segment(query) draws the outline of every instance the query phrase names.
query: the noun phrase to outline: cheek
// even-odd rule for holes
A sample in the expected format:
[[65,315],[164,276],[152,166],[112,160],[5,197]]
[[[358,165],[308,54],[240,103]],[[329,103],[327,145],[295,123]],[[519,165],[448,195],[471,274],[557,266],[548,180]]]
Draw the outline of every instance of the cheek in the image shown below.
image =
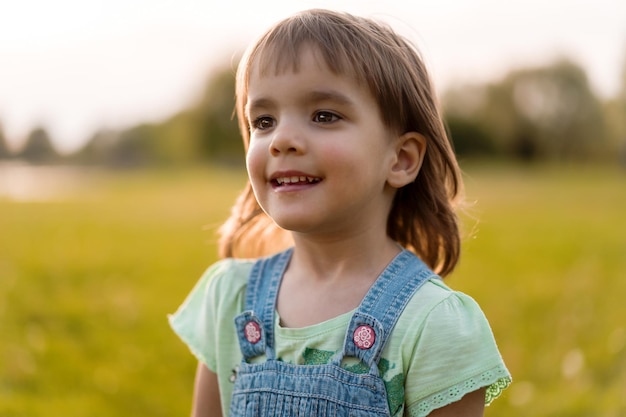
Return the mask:
[[263,153],[259,147],[251,143],[249,147],[248,151],[246,155],[246,167],[251,184],[254,186],[256,182],[260,181],[264,181],[265,159],[263,156]]

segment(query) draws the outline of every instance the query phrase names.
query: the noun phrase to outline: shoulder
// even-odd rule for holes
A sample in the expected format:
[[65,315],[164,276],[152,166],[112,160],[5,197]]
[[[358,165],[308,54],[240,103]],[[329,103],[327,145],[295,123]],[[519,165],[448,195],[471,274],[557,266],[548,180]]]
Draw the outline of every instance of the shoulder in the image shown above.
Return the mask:
[[429,280],[416,292],[399,319],[393,337],[401,339],[403,356],[407,359],[416,355],[423,358],[435,355],[440,357],[445,354],[453,357],[457,355],[499,357],[499,355],[490,325],[481,308],[473,298],[468,295],[450,288],[439,278]]
[[229,258],[219,261],[210,266],[201,276],[179,309],[184,309],[191,306],[188,304],[197,304],[202,301],[214,304],[218,302],[223,296],[240,294],[245,291],[249,273],[254,263],[254,260],[244,260]]
[[216,369],[215,355],[218,347],[218,343],[222,343],[221,334],[232,326],[232,319],[242,309],[248,275],[255,260],[247,260],[225,259],[214,264],[206,270],[174,314],[169,315],[169,321],[173,330],[188,346],[194,354],[212,370]]
[[[416,292],[400,319],[397,327],[402,343],[401,347],[405,372],[406,404],[412,412],[419,410],[415,415],[423,415],[450,402],[460,399],[463,395],[482,387],[487,387],[494,399],[510,381],[510,376],[501,356],[488,321],[480,306],[468,295],[451,289],[439,279],[432,279]],[[441,402],[442,398],[451,400]]]
[[449,287],[439,278],[434,278],[426,282],[413,296],[400,318],[400,322],[410,323],[412,327],[419,326],[416,330],[423,331],[432,326],[436,326],[441,330],[452,328],[456,332],[459,328],[476,322],[486,324],[486,319],[479,305],[468,295],[454,290]]
[[249,275],[255,261],[251,259],[241,259],[227,258],[216,263],[207,269],[200,279],[199,284],[205,287],[207,293],[214,293],[225,294],[240,293],[245,291]]

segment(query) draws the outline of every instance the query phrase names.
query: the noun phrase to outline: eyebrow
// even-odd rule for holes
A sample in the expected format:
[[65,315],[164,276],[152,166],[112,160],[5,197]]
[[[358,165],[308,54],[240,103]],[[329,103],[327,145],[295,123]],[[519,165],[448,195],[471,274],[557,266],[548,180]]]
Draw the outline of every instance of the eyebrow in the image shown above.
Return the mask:
[[[349,97],[335,90],[314,90],[307,93],[298,101],[306,103],[331,102],[339,105],[351,107],[355,105],[355,102]],[[249,101],[246,105],[246,113],[249,115],[252,109],[264,109],[272,107],[275,105],[275,100],[267,97],[260,97]]]
[[347,96],[339,92],[332,90],[315,90],[308,94],[307,95],[307,101],[317,102],[330,101],[342,105],[352,106],[355,104],[354,101]]

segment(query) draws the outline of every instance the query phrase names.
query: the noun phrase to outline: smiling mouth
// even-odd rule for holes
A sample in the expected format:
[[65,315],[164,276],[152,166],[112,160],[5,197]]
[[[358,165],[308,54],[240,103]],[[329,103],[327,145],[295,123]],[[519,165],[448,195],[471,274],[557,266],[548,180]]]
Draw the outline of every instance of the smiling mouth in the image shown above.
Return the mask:
[[291,185],[301,185],[319,183],[321,180],[321,178],[305,176],[290,176],[288,177],[280,177],[273,180],[272,179],[272,183],[278,186]]

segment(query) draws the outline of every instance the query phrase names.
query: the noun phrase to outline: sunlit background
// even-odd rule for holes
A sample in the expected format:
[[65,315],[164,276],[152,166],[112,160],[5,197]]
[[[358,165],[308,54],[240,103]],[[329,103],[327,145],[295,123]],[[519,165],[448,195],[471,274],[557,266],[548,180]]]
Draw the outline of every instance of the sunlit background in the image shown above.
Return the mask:
[[619,0],[336,1],[64,0],[0,1],[0,416],[112,416],[127,415],[176,416],[189,414],[195,364],[193,357],[169,329],[165,315],[175,310],[206,267],[216,260],[216,231],[246,180],[236,122],[232,119],[234,70],[243,48],[276,20],[303,9],[327,6],[384,21],[417,44],[429,66],[466,181],[470,211],[461,215],[465,231],[462,260],[448,284],[475,297],[485,311],[515,383],[486,411],[487,416],[626,417],[626,413],[626,207],[626,2]]
[[295,1],[131,0],[60,0],[56,1],[24,0],[15,2],[3,1],[0,5],[0,119],[11,146],[20,146],[34,126],[44,126],[61,151],[73,151],[100,127],[120,128],[141,122],[159,120],[181,109],[197,96],[209,71],[227,61],[273,22],[298,10],[315,7],[337,8],[386,21],[418,44],[431,68],[437,84],[441,89],[458,80],[490,80],[503,75],[507,69],[534,64],[544,64],[560,55],[573,59],[586,70],[595,92],[605,97],[616,93],[621,83],[620,72],[624,64],[626,45],[626,3],[619,0],[552,0],[498,1],[494,0],[384,1],[345,0],[333,1]]

